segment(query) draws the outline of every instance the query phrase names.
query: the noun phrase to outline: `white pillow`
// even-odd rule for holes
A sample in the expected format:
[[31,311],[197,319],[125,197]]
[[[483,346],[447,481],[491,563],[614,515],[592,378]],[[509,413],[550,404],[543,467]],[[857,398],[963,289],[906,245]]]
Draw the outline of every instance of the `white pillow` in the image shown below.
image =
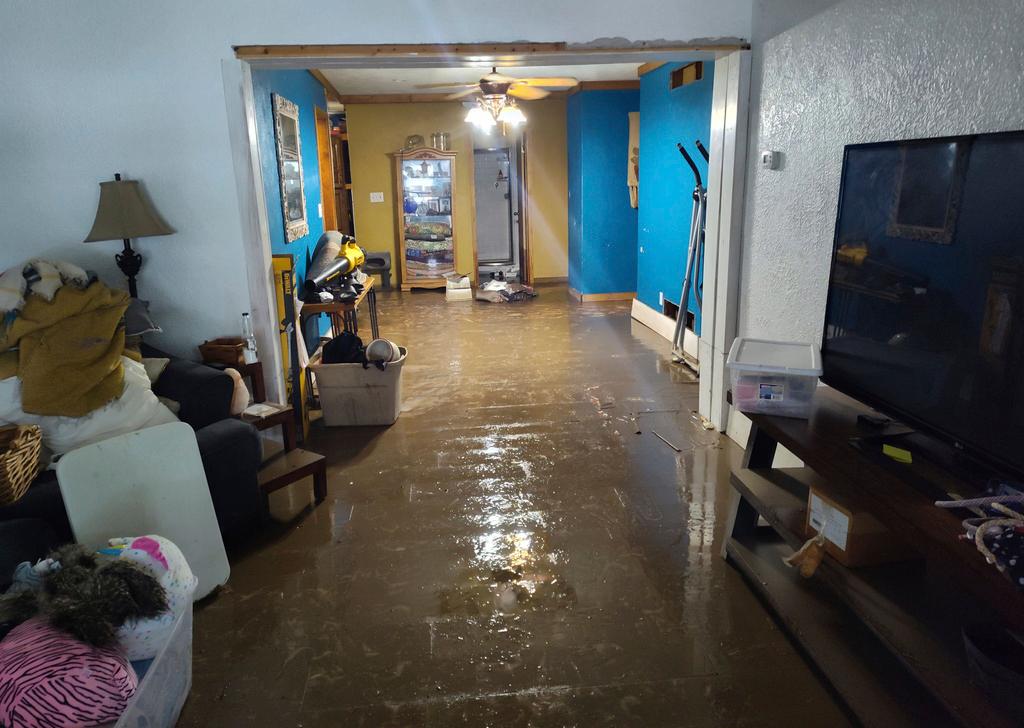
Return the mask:
[[150,381],[142,364],[126,357],[121,357],[124,368],[124,388],[120,397],[83,417],[43,416],[25,413],[21,408],[20,380],[16,377],[0,380],[0,423],[25,424],[36,424],[40,426],[44,443],[55,456],[101,440],[153,426],[178,421],[174,414],[160,402],[152,391]]

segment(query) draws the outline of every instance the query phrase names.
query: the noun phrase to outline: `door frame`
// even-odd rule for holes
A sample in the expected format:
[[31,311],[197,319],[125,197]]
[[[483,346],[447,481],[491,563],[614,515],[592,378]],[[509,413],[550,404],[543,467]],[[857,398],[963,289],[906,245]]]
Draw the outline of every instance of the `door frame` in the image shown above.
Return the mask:
[[[434,67],[489,67],[493,65],[562,65],[570,60],[576,63],[624,63],[650,64],[720,59],[736,53],[745,54],[746,80],[745,89],[749,89],[749,43],[701,43],[697,44],[600,46],[581,44],[524,42],[520,43],[313,45],[234,46],[235,58],[222,61],[228,127],[240,212],[251,310],[257,342],[274,375],[267,383],[268,394],[280,402],[284,392],[275,305],[267,207],[263,195],[263,177],[257,137],[254,93],[251,76],[253,68],[305,70],[327,68]],[[735,300],[738,275],[724,279],[725,286],[715,304],[725,320],[731,314],[733,334],[735,327]],[[722,204],[738,224],[742,217],[742,173],[738,194],[734,190]],[[743,101],[742,146],[733,142],[733,166],[746,164],[746,95]],[[701,413],[710,416],[713,403],[725,399],[720,384],[701,397]],[[736,268],[738,273],[739,240],[727,240],[735,245]],[[532,281],[532,269],[527,249],[526,274]],[[527,241],[529,225],[523,221]],[[709,299],[705,276],[705,301]],[[729,133],[736,134],[739,127],[733,126]],[[728,327],[723,325],[723,336],[728,335]],[[729,252],[728,262],[731,266],[733,252]]]
[[324,226],[325,230],[338,230],[338,219],[334,193],[335,188],[333,154],[331,141],[330,122],[328,112],[318,106],[314,106],[319,173]]

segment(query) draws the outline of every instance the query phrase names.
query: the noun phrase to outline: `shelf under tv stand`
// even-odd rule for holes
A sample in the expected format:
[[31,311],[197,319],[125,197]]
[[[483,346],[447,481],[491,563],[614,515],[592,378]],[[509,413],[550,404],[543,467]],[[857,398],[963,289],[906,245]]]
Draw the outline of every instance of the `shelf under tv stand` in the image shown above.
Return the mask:
[[[809,420],[751,415],[752,425],[743,464],[732,473],[733,502],[723,555],[739,570],[821,672],[848,709],[864,725],[935,725],[1008,726],[1017,724],[971,682],[960,630],[968,622],[987,621],[1024,629],[1024,597],[969,544],[959,540],[961,515],[936,508],[914,480],[933,473],[925,462],[894,469],[851,446],[850,439],[878,433],[857,424],[857,416],[868,408],[828,387],[819,387]],[[851,570],[828,556],[812,579],[803,579],[780,561],[807,540],[803,529],[808,489],[812,485],[823,492],[856,502],[895,533],[903,534],[922,558],[914,560]],[[805,462],[802,468],[772,468],[772,461],[779,444]]]

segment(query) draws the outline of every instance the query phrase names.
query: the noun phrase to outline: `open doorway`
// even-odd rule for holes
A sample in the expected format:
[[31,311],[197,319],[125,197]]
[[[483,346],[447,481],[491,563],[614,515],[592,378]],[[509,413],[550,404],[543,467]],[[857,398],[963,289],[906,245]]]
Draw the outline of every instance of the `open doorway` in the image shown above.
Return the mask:
[[[237,49],[244,64],[243,80],[254,70],[288,70],[325,78],[326,99],[344,106],[343,133],[347,136],[351,183],[336,173],[334,183],[351,185],[351,210],[360,243],[367,251],[389,252],[392,260],[392,285],[401,282],[403,253],[398,236],[405,201],[396,198],[395,166],[387,156],[409,148],[426,147],[435,132],[451,132],[459,192],[453,192],[452,267],[481,281],[491,275],[485,266],[517,273],[524,279],[565,281],[573,277],[572,228],[552,223],[554,207],[572,216],[574,200],[564,192],[566,175],[573,173],[572,164],[557,147],[573,149],[571,114],[577,113],[582,138],[599,141],[590,147],[579,146],[581,157],[610,160],[598,171],[588,166],[575,171],[584,182],[613,180],[616,205],[625,197],[625,142],[601,142],[601,132],[612,131],[624,138],[626,111],[632,111],[640,76],[650,74],[667,93],[670,87],[660,76],[697,59],[718,64],[737,48],[574,51],[554,44],[484,53],[469,49],[414,50],[316,47],[309,50]],[[523,103],[530,131],[522,145],[483,147],[507,158],[491,161],[507,170],[503,185],[495,168],[488,189],[499,197],[477,209],[476,196],[486,197],[477,179],[476,149],[459,147],[457,136],[465,136],[465,107],[448,93],[419,90],[430,83],[447,87],[469,84],[475,74],[497,62],[503,71],[517,75],[574,75],[580,82],[577,89],[561,91],[545,101]],[[607,252],[584,261],[597,282],[610,290],[582,291],[582,300],[650,299],[635,317],[659,332],[672,321],[665,313],[681,274],[664,283],[654,279],[649,291],[608,280],[623,272],[635,271],[630,255],[650,255],[651,247],[630,242],[628,233],[642,227],[635,224],[620,228],[601,224],[582,230],[581,240]],[[723,154],[733,170],[740,167],[745,152],[737,142],[744,114],[735,112],[746,88],[729,73],[705,75],[723,101],[725,126],[716,125],[698,138],[709,140],[712,156],[709,169],[708,238],[735,236],[739,217],[734,203],[743,178],[735,174],[720,185]],[[651,270],[667,270],[685,263],[686,225],[664,236],[671,267],[652,258]],[[710,245],[700,267],[717,278],[715,288],[736,275],[733,261],[720,259]],[[478,219],[499,219],[504,235],[487,241],[479,230]],[[670,143],[648,148],[666,149],[678,166],[677,140],[690,140],[675,128]],[[728,295],[711,296],[705,279],[705,320],[709,320],[708,305],[728,304]],[[663,184],[659,187],[674,198],[688,200],[688,188]],[[610,74],[614,65],[629,65],[629,79]],[[368,155],[374,168],[369,175],[358,171]],[[579,189],[601,206],[603,200],[584,185]],[[615,118],[615,127],[594,122],[605,114]],[[341,204],[336,207],[339,228],[345,216]],[[552,141],[555,128],[563,135],[561,141]],[[550,264],[561,256],[563,268]],[[671,215],[673,223],[689,215]],[[561,181],[553,171],[561,167]]]
[[490,146],[475,146],[474,154],[475,221],[479,280],[486,282],[493,279],[520,282],[525,280],[523,264],[526,232],[523,225],[521,212],[526,198],[525,181],[521,166],[524,154],[521,138],[511,139],[499,138],[482,142]]

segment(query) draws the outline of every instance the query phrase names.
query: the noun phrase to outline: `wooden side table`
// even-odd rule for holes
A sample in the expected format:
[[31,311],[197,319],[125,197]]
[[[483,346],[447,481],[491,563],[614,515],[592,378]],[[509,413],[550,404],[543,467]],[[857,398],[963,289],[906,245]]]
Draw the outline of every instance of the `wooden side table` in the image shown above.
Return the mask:
[[309,303],[303,304],[300,315],[304,319],[311,315],[326,313],[330,317],[335,336],[343,330],[358,335],[358,325],[357,314],[359,306],[363,301],[367,302],[371,328],[372,338],[379,338],[376,298],[374,280],[371,276],[366,282],[363,289],[353,301],[334,301],[326,303]]

